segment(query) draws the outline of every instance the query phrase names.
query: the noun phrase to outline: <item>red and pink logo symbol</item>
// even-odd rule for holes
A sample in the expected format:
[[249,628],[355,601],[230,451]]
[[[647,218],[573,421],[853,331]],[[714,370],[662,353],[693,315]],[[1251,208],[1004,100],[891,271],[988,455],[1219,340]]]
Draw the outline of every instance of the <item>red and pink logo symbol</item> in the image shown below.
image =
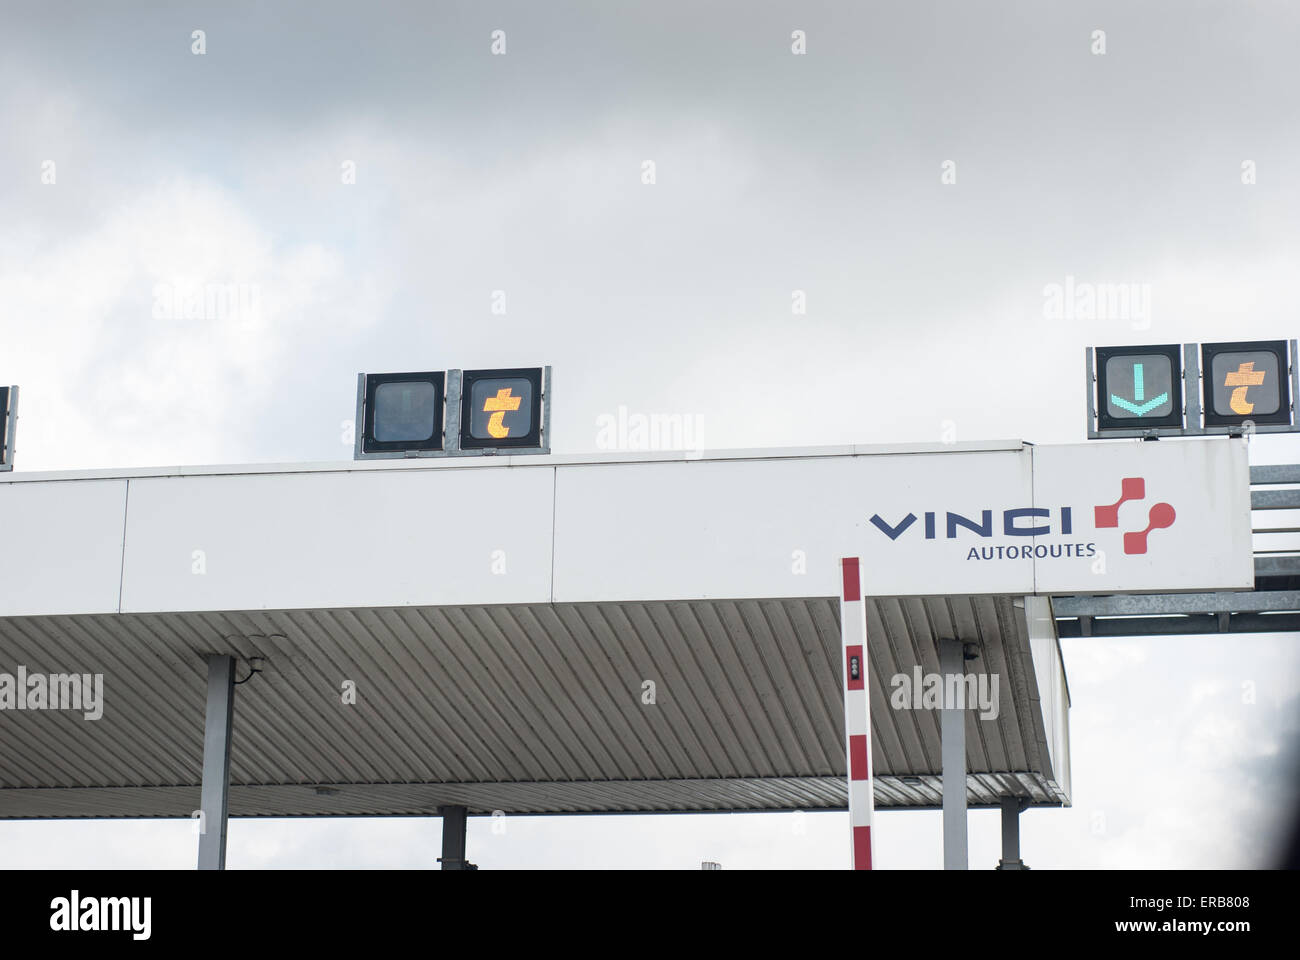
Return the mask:
[[[1161,502],[1149,507],[1148,524],[1142,531],[1126,532],[1123,538],[1125,554],[1145,554],[1147,550],[1147,539],[1152,530],[1171,527],[1177,516],[1172,504]],[[1119,507],[1126,502],[1145,499],[1145,479],[1140,477],[1122,479],[1120,498],[1114,504],[1094,507],[1095,527],[1100,528],[1118,528]]]

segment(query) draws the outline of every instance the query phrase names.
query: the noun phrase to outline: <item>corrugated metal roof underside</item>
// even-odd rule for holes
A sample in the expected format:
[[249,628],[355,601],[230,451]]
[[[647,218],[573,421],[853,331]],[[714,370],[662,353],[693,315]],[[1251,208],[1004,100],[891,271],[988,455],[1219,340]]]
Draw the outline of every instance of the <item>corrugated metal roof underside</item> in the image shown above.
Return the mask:
[[[97,722],[73,712],[5,710],[0,718],[0,817],[188,816],[199,804],[206,652],[265,657],[261,673],[236,688],[231,771],[231,815],[417,815],[462,802],[475,812],[546,813],[844,808],[846,767],[839,681],[839,601],[830,598],[45,617],[0,619],[0,671],[103,673],[105,707]],[[995,720],[967,712],[968,794],[971,804],[991,803],[1007,792],[1049,805],[1067,800],[1053,780],[1022,612],[1006,597],[876,600],[868,603],[877,807],[933,806],[939,803],[940,746],[938,712],[889,708],[890,676],[938,670],[936,636],[953,636],[977,644],[981,655],[968,668],[1000,675],[1000,713]],[[355,683],[355,703],[343,702],[347,682]]]

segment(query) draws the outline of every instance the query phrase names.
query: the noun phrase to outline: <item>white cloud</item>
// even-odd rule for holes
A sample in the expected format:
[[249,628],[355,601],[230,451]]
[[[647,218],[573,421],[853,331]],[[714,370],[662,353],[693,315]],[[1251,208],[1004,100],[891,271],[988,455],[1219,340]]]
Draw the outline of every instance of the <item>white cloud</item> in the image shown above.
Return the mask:
[[102,467],[212,461],[240,452],[252,427],[248,416],[275,404],[277,379],[303,343],[358,330],[373,322],[380,295],[350,274],[340,253],[318,242],[277,245],[272,230],[243,208],[239,197],[209,182],[176,177],[130,199],[93,229],[42,245],[26,263],[10,263],[0,278],[0,334],[5,344],[5,374],[23,387],[18,450],[25,470],[94,464]]

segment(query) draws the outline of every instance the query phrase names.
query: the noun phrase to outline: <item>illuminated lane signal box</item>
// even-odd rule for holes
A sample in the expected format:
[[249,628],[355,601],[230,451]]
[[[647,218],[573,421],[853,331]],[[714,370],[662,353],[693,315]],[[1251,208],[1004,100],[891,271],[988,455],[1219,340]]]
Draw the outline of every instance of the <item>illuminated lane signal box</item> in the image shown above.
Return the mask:
[[1104,436],[1114,431],[1125,431],[1122,435],[1131,436],[1171,430],[1182,432],[1184,425],[1182,346],[1175,344],[1123,347],[1098,347],[1095,351],[1096,377],[1096,412],[1097,432]]
[[549,453],[550,367],[537,367],[358,375],[354,459],[540,454]]
[[1204,419],[1207,427],[1244,427],[1247,422],[1257,425],[1292,425],[1292,394],[1287,340],[1201,344],[1201,358]]
[[516,368],[512,369],[468,370],[462,371],[459,428],[459,447],[464,450],[539,448],[543,445],[542,426],[543,368]]
[[0,386],[0,471],[10,471],[13,467],[15,436],[16,432],[17,408],[19,390],[17,386]]

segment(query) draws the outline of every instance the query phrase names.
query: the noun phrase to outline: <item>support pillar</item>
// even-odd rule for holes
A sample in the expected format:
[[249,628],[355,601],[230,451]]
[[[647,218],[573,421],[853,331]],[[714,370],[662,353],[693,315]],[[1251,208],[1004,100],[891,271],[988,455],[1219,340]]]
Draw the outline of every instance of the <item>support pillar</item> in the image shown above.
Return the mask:
[[948,677],[964,674],[964,644],[959,640],[939,638],[940,671],[944,682],[944,697],[941,715],[943,837],[944,869],[968,870],[967,800],[964,697],[961,707],[949,704],[948,691],[953,689]]
[[207,686],[200,812],[201,816],[198,861],[198,870],[224,870],[226,858],[231,735],[233,714],[234,658],[226,655],[208,655],[207,660]]
[[467,810],[466,806],[441,806],[438,811],[443,820],[442,856],[438,859],[442,870],[476,870],[477,866],[466,861]]
[[996,869],[1001,870],[1030,870],[1020,858],[1019,825],[1019,815],[1028,805],[1028,799],[1004,795],[1001,799],[1002,845],[1002,857]]

